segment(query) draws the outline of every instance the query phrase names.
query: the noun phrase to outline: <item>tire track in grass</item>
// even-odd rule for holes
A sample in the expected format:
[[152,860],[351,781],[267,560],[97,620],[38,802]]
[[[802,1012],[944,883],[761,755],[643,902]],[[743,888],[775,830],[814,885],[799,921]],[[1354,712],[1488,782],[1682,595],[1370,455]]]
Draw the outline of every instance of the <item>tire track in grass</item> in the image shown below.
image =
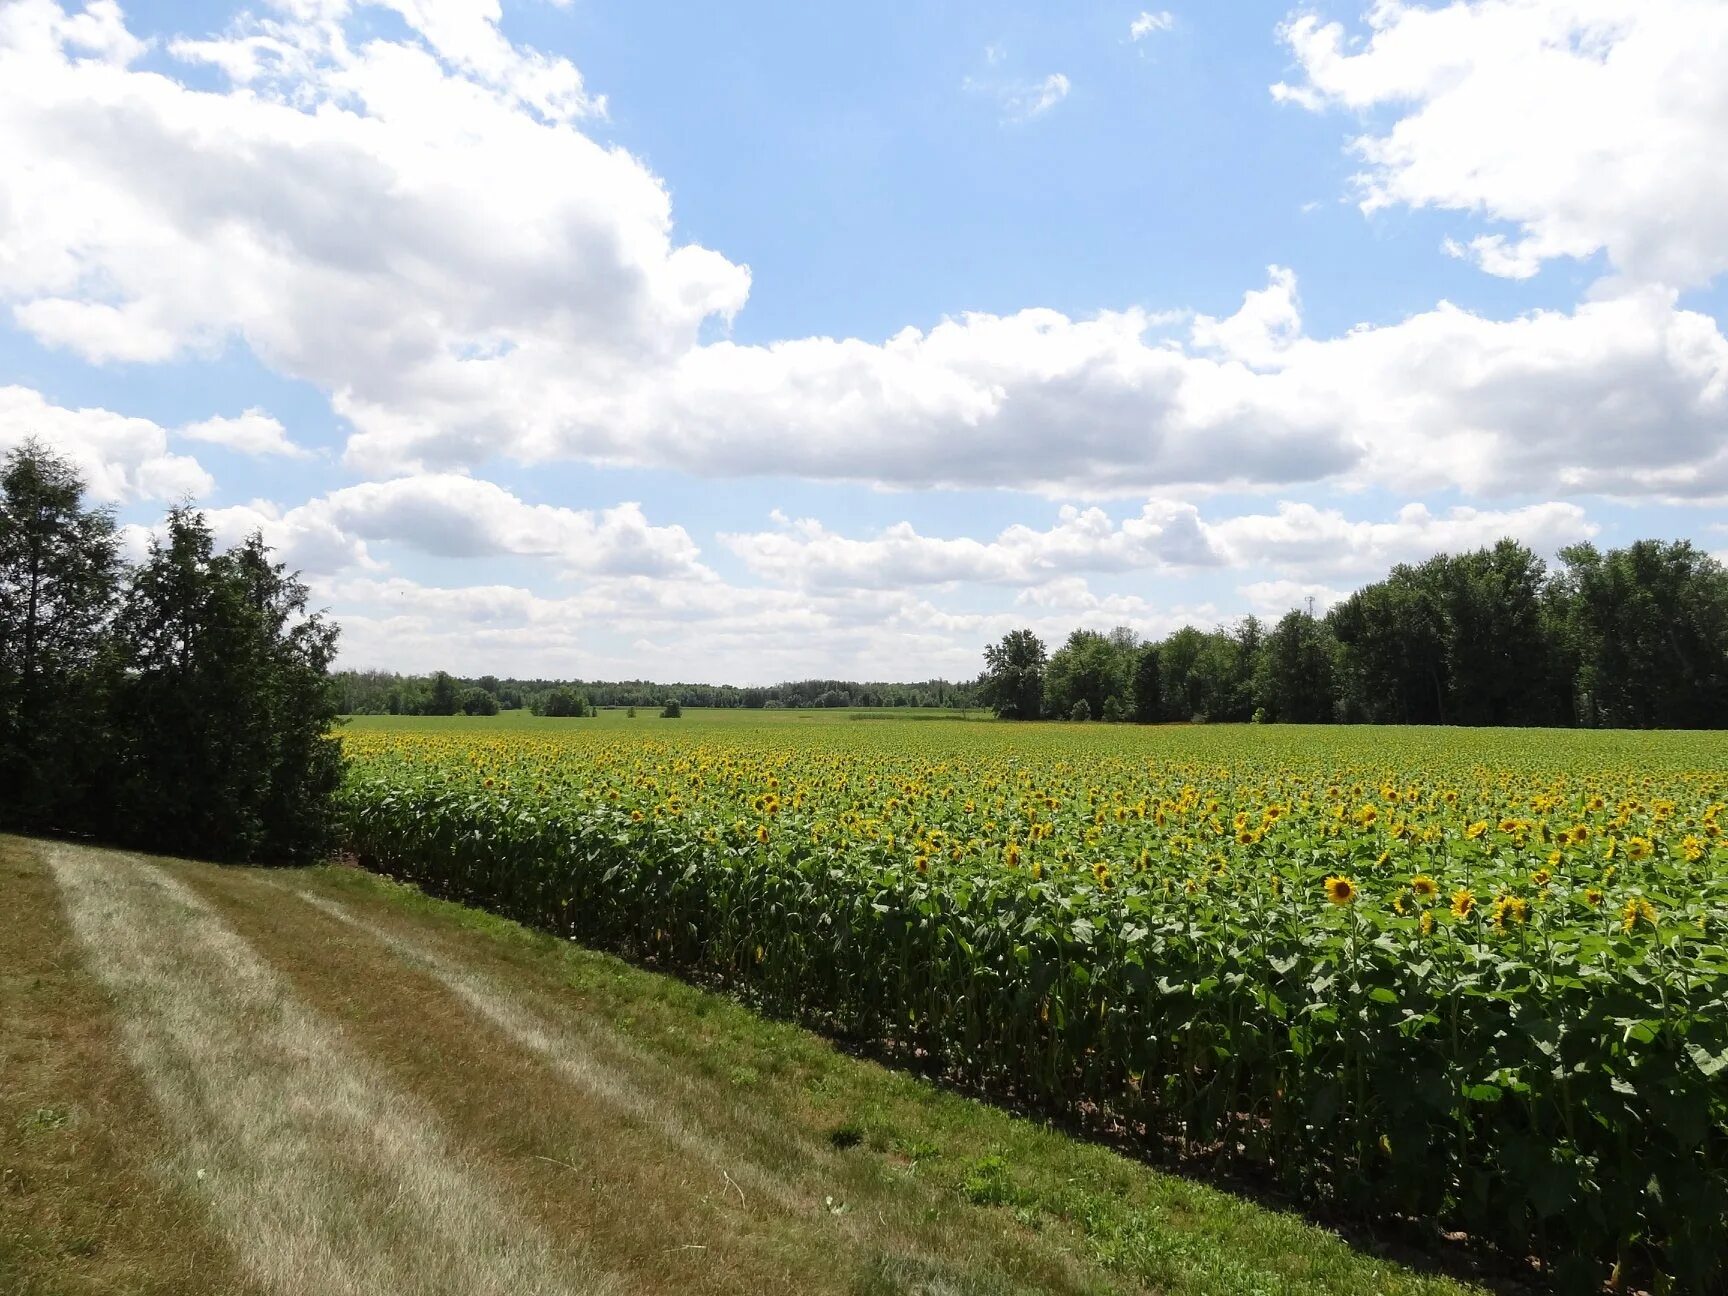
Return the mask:
[[[773,1208],[834,1230],[841,1245],[856,1250],[845,1262],[837,1249],[834,1260],[862,1272],[874,1267],[893,1275],[892,1289],[924,1293],[1029,1290],[1000,1271],[983,1257],[1003,1247],[999,1226],[989,1227],[963,1244],[970,1254],[959,1264],[941,1254],[961,1241],[958,1234],[932,1249],[919,1235],[928,1227],[943,1237],[944,1225],[934,1223],[939,1197],[927,1184],[908,1178],[874,1183],[868,1212],[836,1207],[824,1193],[841,1191],[842,1164],[826,1140],[803,1139],[791,1125],[749,1105],[727,1102],[722,1113],[713,1107],[716,1096],[688,1075],[600,1024],[556,1019],[546,1005],[528,1006],[520,993],[431,944],[359,915],[337,900],[274,878],[264,882],[376,941],[441,984],[481,1018],[525,1050],[536,1055],[571,1086],[661,1136],[675,1148],[706,1163],[722,1196],[749,1189],[751,1203],[765,1197]],[[1067,1252],[1039,1253],[1048,1290],[1104,1290]],[[735,1131],[731,1138],[694,1129],[680,1111],[704,1113]],[[780,1171],[755,1158],[748,1145],[768,1148]],[[872,1216],[893,1239],[876,1237]],[[897,1224],[890,1226],[883,1209],[893,1210]],[[965,1272],[970,1280],[945,1276]]]
[[418,1099],[388,1086],[195,891],[136,856],[55,844],[45,848],[71,923],[94,971],[116,1001],[126,1050],[180,1141],[169,1171],[200,1188],[243,1265],[266,1287],[292,1296],[429,1296],[450,1292],[486,1296],[600,1296],[620,1289],[612,1276],[589,1272],[582,1256],[519,1220],[498,1188],[463,1164]]
[[[542,1058],[565,1081],[658,1133],[670,1143],[707,1163],[716,1173],[717,1191],[737,1190],[739,1181],[790,1213],[812,1217],[815,1213],[815,1198],[794,1191],[782,1177],[693,1126],[670,1105],[656,1099],[614,1067],[607,1065],[568,1033],[515,1002],[509,992],[489,978],[444,956],[432,947],[361,918],[337,901],[302,890],[283,888],[307,904],[380,942],[404,961],[430,975],[481,1017],[518,1045]],[[614,1051],[626,1051],[624,1041],[609,1041]],[[648,1066],[650,1059],[634,1056],[628,1060]]]

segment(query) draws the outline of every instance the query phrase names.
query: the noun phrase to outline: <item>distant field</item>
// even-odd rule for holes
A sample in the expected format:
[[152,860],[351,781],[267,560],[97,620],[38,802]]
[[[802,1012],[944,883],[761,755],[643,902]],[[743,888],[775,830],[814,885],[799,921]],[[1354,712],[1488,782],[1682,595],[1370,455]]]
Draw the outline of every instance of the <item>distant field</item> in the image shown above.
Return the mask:
[[474,732],[490,729],[556,731],[576,727],[610,728],[616,725],[686,725],[691,727],[776,725],[861,721],[997,723],[988,710],[954,710],[934,708],[685,708],[681,718],[661,720],[659,707],[642,706],[632,718],[626,708],[601,708],[597,715],[580,719],[539,717],[526,710],[505,711],[493,717],[359,716],[344,717],[342,723],[359,731],[377,730]]
[[345,796],[352,845],[369,864],[534,925],[728,984],[746,998],[1005,1098],[1271,1178],[1289,1192],[1349,1213],[1419,1220],[1543,1258],[1573,1290],[1625,1274],[1670,1272],[1694,1288],[1720,1274],[1728,1212],[1728,958],[1727,735],[1706,733],[937,723],[902,718],[847,724],[848,713],[694,712],[672,721],[645,710],[584,721],[367,721],[345,731],[356,765]]

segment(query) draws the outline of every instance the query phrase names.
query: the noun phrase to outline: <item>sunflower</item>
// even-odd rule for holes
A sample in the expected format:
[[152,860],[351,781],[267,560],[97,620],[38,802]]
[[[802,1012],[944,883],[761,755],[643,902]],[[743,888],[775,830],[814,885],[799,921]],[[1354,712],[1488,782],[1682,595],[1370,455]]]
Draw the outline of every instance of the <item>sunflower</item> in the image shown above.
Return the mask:
[[1547,868],[1540,868],[1531,873],[1531,882],[1537,886],[1545,886],[1549,884],[1553,877]]
[[1633,836],[1627,842],[1627,856],[1634,860],[1642,860],[1650,857],[1653,852],[1653,843],[1647,837]]
[[1482,836],[1489,826],[1486,820],[1479,820],[1466,827],[1465,834],[1466,839],[1474,840]]
[[1419,928],[1422,935],[1428,935],[1432,933],[1434,924],[1433,912],[1428,911],[1424,911],[1421,916],[1419,922]]
[[1460,889],[1452,895],[1451,911],[1455,918],[1464,919],[1470,917],[1476,905],[1476,897],[1468,889]]
[[1630,932],[1641,923],[1655,928],[1657,920],[1657,912],[1653,904],[1642,897],[1635,896],[1628,900],[1622,912],[1622,926],[1624,931]]
[[1334,905],[1343,906],[1352,903],[1358,894],[1355,885],[1349,878],[1339,875],[1333,875],[1325,878],[1324,885],[1328,901]]
[[1592,907],[1598,907],[1604,902],[1604,894],[1600,889],[1593,887],[1585,888],[1583,895],[1585,902]]
[[1522,925],[1527,921],[1529,902],[1521,897],[1504,894],[1496,898],[1492,907],[1491,920],[1496,927],[1503,930],[1509,925]]
[[1415,896],[1423,900],[1432,899],[1438,892],[1438,885],[1432,877],[1425,875],[1417,875],[1410,880],[1410,889]]

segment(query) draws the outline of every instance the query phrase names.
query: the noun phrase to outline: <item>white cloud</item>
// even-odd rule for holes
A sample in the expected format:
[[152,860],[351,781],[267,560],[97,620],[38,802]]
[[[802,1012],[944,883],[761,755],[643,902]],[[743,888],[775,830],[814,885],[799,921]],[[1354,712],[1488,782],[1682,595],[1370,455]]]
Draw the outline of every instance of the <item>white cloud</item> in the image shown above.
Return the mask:
[[1004,110],[1012,120],[1028,120],[1041,116],[1067,97],[1072,86],[1067,75],[1058,72],[1050,74],[1041,81],[1028,86],[1015,88],[1004,96]]
[[438,365],[519,350],[585,368],[596,382],[612,369],[688,349],[702,320],[736,311],[748,290],[748,271],[699,246],[674,244],[666,189],[636,158],[584,136],[571,120],[593,109],[569,63],[514,49],[496,30],[496,4],[395,4],[417,38],[348,44],[339,2],[248,25],[224,37],[173,46],[178,55],[214,64],[239,83],[229,92],[198,91],[165,76],[77,56],[63,9],[47,0],[25,0],[0,9],[0,127],[11,163],[0,174],[0,295],[12,301],[16,321],[40,339],[95,360],[159,361],[243,340],[268,364],[338,395],[377,385],[367,372],[434,382]]
[[542,675],[556,662],[556,674],[589,678],[698,678],[751,684],[817,676],[874,679],[970,678],[980,670],[982,647],[1015,628],[1028,627],[1054,646],[1077,626],[1104,631],[1125,624],[1143,637],[1159,637],[1188,622],[1208,627],[1226,619],[1213,604],[1158,606],[1138,597],[1094,594],[1079,580],[1056,582],[1004,609],[958,610],[888,591],[827,595],[733,586],[715,580],[611,578],[588,583],[578,592],[551,598],[517,586],[433,587],[400,578],[362,577],[314,582],[315,601],[331,607],[343,626],[342,665]]
[[[74,45],[73,18],[46,0],[18,0],[0,10],[0,127],[12,164],[0,171],[0,297],[35,337],[94,359],[153,361],[243,342],[275,371],[318,386],[354,427],[345,462],[375,477],[478,468],[496,456],[529,463],[561,458],[725,476],[780,475],[901,487],[1005,487],[1068,497],[1286,488],[1312,482],[1381,486],[1407,497],[1442,488],[1500,497],[1594,493],[1697,501],[1728,496],[1728,344],[1717,322],[1657,288],[1600,295],[1576,308],[1495,321],[1449,305],[1324,339],[1304,334],[1294,273],[1277,267],[1231,316],[1193,318],[1126,308],[1080,319],[1051,310],[961,315],[879,340],[808,336],[759,346],[701,339],[700,328],[743,307],[750,274],[714,251],[675,242],[667,189],[637,158],[584,136],[580,118],[597,110],[572,69],[540,75],[549,62],[503,41],[493,4],[400,3],[409,34],[352,44],[345,0],[305,0],[217,38],[172,48],[222,68],[239,84],[211,92],[126,66],[135,51],[112,15]],[[1309,80],[1326,82],[1326,59],[1315,58]]]
[[1130,40],[1137,42],[1150,35],[1172,29],[1175,22],[1174,15],[1167,11],[1143,11],[1130,23]]
[[1295,275],[1292,270],[1274,265],[1268,267],[1268,288],[1246,292],[1241,309],[1224,320],[1201,315],[1195,318],[1189,333],[1196,349],[1219,353],[1256,369],[1275,368],[1303,332]]
[[1728,494],[1728,343],[1716,322],[1657,289],[1496,322],[1447,304],[1395,323],[1321,340],[1300,335],[1292,276],[1276,271],[1271,286],[1226,320],[1197,319],[1191,345],[1155,338],[1170,320],[1129,310],[1078,321],[1052,311],[963,316],[925,331],[907,329],[881,345],[816,337],[755,347],[723,342],[690,349],[667,367],[624,374],[602,391],[519,354],[443,368],[434,398],[404,389],[391,404],[344,406],[359,430],[348,448],[352,463],[376,470],[423,462],[463,464],[481,444],[531,459],[565,456],[718,475],[779,474],[907,487],[998,486],[1062,494],[1118,494],[1325,481],[1384,486],[1408,495],[1448,487],[1479,494],[1588,493],[1702,499]]
[[808,590],[894,590],[917,586],[968,583],[1049,589],[1082,572],[1182,572],[1210,568],[1376,578],[1396,563],[1420,561],[1438,553],[1477,549],[1509,536],[1544,554],[1595,535],[1598,529],[1575,503],[1548,502],[1500,512],[1459,506],[1437,514],[1421,503],[1408,504],[1389,521],[1352,520],[1338,510],[1285,501],[1272,514],[1246,514],[1208,522],[1192,504],[1154,498],[1136,515],[1117,522],[1100,508],[1063,507],[1054,526],[1041,531],[1016,523],[991,540],[929,537],[902,522],[867,540],[839,536],[814,519],[784,520],[778,530],[719,537],[756,575],[777,584]]
[[1717,0],[1459,0],[1436,6],[1397,0],[1378,0],[1367,10],[1365,41],[1310,13],[1293,17],[1280,31],[1304,73],[1301,82],[1273,86],[1275,96],[1315,109],[1335,105],[1359,111],[1387,110],[1392,122],[1354,142],[1368,169],[1359,179],[1365,210],[1398,204],[1471,213],[1514,226],[1515,233],[1492,232],[1448,244],[1492,274],[1525,278],[1554,258],[1587,258],[1601,251],[1615,270],[1637,281],[1684,286],[1704,283],[1728,267],[1728,169],[1720,163],[1728,131],[1728,6]]
[[563,576],[629,576],[702,579],[712,574],[699,562],[699,549],[683,526],[652,526],[637,503],[629,502],[595,512],[526,502],[495,483],[454,474],[433,474],[346,486],[286,511],[266,502],[207,512],[215,531],[227,543],[257,528],[290,565],[317,573],[337,573],[347,568],[380,569],[367,543],[392,543],[438,558],[453,559],[510,557],[545,559]]
[[[999,103],[1005,121],[1016,123],[1027,122],[1043,115],[1065,99],[1071,90],[1070,79],[1058,71],[1035,81],[1007,81],[988,79],[966,78],[962,87],[969,92],[986,95]],[[1000,51],[993,46],[987,48],[987,62],[993,65],[1000,60]]]
[[1455,553],[1489,546],[1503,537],[1515,538],[1541,554],[1551,554],[1566,545],[1592,538],[1599,531],[1577,504],[1551,501],[1500,512],[1459,505],[1437,514],[1421,503],[1406,504],[1391,521],[1351,520],[1337,509],[1322,509],[1311,504],[1283,502],[1272,515],[1240,515],[1206,527],[1206,538],[1235,565],[1245,567],[1269,566],[1289,572],[1377,578],[1395,564],[1422,561],[1438,553]]
[[252,406],[236,417],[217,416],[181,427],[180,434],[190,439],[222,445],[245,454],[256,456],[310,457],[310,452],[290,441],[281,422],[260,408]]
[[93,500],[108,503],[127,503],[139,500],[174,501],[202,496],[213,488],[213,480],[195,458],[169,452],[167,430],[147,419],[131,417],[100,408],[69,409],[55,405],[33,389],[17,386],[0,387],[0,455],[35,437],[72,463],[84,477]]
[[1315,616],[1324,615],[1331,607],[1349,597],[1350,591],[1319,583],[1288,579],[1250,582],[1238,588],[1238,592],[1247,599],[1253,613],[1264,620],[1276,621],[1292,610],[1311,610]]

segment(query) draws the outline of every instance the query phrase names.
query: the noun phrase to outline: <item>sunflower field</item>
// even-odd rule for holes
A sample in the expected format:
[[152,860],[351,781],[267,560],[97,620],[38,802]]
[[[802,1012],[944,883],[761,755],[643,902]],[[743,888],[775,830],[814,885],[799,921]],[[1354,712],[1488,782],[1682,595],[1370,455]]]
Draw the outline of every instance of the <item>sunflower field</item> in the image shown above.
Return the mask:
[[1534,1257],[1563,1291],[1639,1276],[1681,1291],[1721,1291],[1728,1268],[1728,739],[1717,735],[1386,729],[686,721],[349,728],[344,830],[361,863],[532,925],[731,986],[757,1003],[989,1092],[1266,1181],[1329,1211],[1461,1232],[1517,1258]]

